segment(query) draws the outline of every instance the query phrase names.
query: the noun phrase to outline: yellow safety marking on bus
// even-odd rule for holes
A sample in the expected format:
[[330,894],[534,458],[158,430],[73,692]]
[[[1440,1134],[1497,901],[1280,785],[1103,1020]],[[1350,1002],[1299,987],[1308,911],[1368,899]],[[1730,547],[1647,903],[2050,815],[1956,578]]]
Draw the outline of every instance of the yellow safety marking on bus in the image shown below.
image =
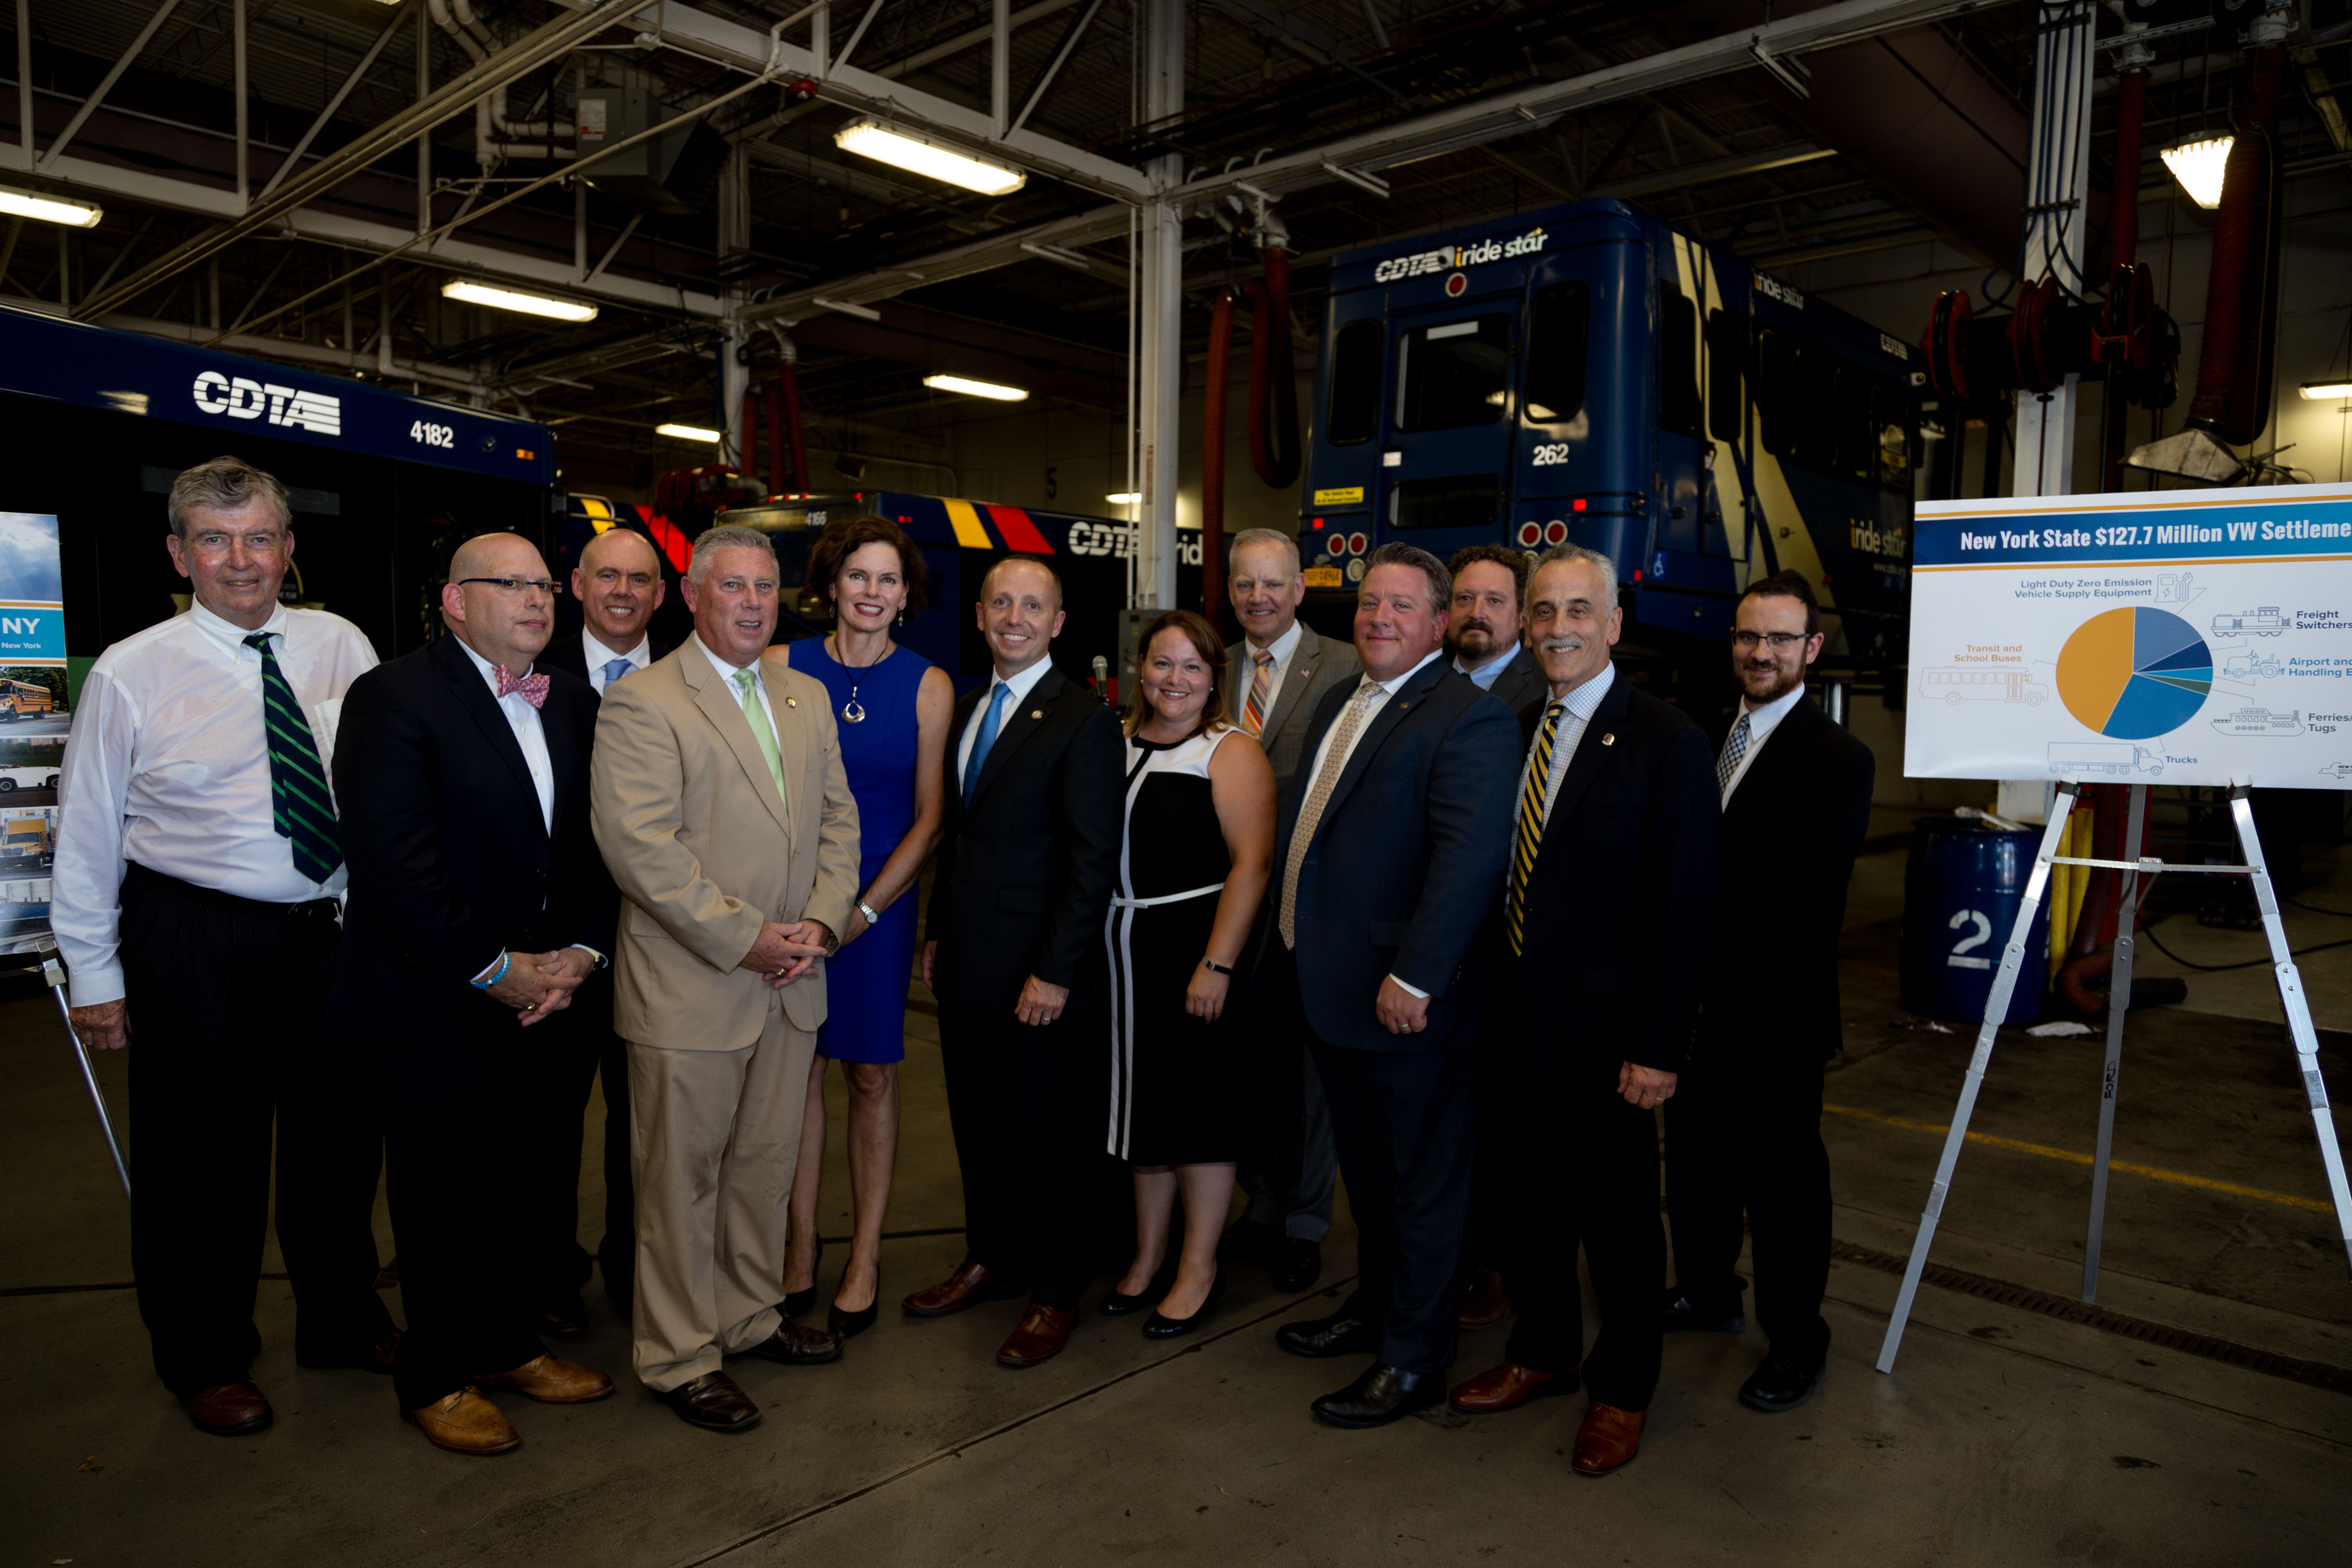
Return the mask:
[[[2333,1214],[2332,1205],[2326,1201],[2276,1193],[2236,1184],[2111,1159],[2109,1169],[2168,1183],[2326,1214]],[[2014,1152],[2028,1153],[2084,1166],[2094,1164],[2094,1155],[2042,1144],[1972,1131],[1966,1134],[1967,1141]],[[1825,1103],[1824,1111],[1907,1130],[1940,1134],[1948,1133],[1948,1126],[1893,1116],[1852,1107]]]
[[1343,487],[1314,490],[1312,505],[1319,507],[1360,503],[1365,500],[1363,487]]
[[988,550],[995,547],[971,502],[956,499],[945,499],[943,502],[959,545],[963,548]]

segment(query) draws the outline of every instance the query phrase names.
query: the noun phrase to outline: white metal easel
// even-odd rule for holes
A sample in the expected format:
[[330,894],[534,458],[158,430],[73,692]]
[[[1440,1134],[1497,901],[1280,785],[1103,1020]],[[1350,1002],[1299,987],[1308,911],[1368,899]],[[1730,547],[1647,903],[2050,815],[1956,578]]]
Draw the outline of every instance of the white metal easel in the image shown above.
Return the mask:
[[43,953],[41,976],[55,996],[88,1093],[95,1110],[127,1200],[131,1195],[131,1184],[121,1146],[88,1050],[72,1024],[64,971],[53,950]]
[[[2168,871],[2250,875],[2272,956],[2348,1264],[2352,1266],[2352,1195],[2318,1058],[2318,1041],[2254,826],[2247,785],[2231,787],[2231,811],[2245,864],[2231,866],[2170,865],[2148,856],[2130,862],[2056,855],[2080,784],[2071,780],[2060,785],[1984,1016],[1877,1363],[1880,1372],[1891,1373],[1932,1244],[2000,1020],[2006,1017],[2024,957],[2026,942],[2054,864],[2107,868],[2122,872],[2104,1070],[2082,1294],[2086,1303],[2095,1300],[2124,1023],[2130,994],[2135,910],[2146,891],[2139,879]],[[2147,785],[2132,784],[2129,796],[2127,846],[2138,846],[2145,818]]]

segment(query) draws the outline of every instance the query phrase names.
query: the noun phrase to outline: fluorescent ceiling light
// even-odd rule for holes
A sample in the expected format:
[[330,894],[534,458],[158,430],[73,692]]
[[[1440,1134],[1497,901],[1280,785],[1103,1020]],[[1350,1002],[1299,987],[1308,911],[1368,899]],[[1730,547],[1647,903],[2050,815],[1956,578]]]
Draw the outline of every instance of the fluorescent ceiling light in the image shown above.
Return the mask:
[[677,439],[714,444],[719,443],[723,438],[720,431],[677,423],[662,423],[656,427],[656,434]]
[[2185,192],[2202,208],[2214,209],[2221,205],[2226,163],[2235,138],[2222,135],[2189,140],[2162,150],[2161,159]]
[[68,198],[40,195],[17,190],[0,188],[0,213],[45,221],[69,226],[93,227],[102,219],[103,210],[95,205]]
[[988,195],[1003,195],[1021,189],[1026,182],[1023,172],[966,154],[908,131],[866,118],[854,122],[835,134],[836,147],[890,165]]
[[1139,503],[1141,499],[1139,492],[1116,492],[1105,498],[1109,503],[1117,505],[1130,505]]
[[507,310],[576,323],[593,321],[598,314],[597,307],[581,302],[535,294],[469,279],[451,279],[444,284],[440,292],[446,298]]
[[2339,381],[2304,383],[2299,388],[2301,398],[2315,401],[2329,401],[2352,398],[2352,381]]
[[933,374],[923,377],[923,384],[940,390],[1007,402],[1025,400],[1030,395],[1026,389],[949,374]]

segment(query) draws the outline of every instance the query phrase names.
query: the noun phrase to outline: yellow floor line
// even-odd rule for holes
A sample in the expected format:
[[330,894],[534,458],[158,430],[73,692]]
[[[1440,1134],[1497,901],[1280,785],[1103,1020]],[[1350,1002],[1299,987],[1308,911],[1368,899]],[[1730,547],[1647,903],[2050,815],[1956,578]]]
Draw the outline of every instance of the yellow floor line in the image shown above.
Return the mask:
[[[2276,1193],[2235,1184],[2111,1159],[2109,1169],[2165,1182],[2326,1214],[2333,1214],[2332,1205],[2325,1201]],[[1972,1131],[1966,1135],[1969,1142],[2086,1166],[2093,1164],[2092,1155],[2061,1148]],[[1887,1115],[1848,1106],[1824,1104],[1824,1111],[1912,1131],[1945,1135],[1949,1126]]]

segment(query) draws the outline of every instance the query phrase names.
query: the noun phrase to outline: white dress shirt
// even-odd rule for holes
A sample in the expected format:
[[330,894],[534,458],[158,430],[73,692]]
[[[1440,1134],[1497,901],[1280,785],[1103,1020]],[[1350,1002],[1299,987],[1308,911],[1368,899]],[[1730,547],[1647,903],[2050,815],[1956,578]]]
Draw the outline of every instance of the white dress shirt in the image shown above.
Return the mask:
[[[522,752],[540,801],[543,827],[552,836],[552,763],[539,708],[532,706],[518,689],[499,698],[496,696],[495,667],[460,639],[457,642],[490,689]],[[519,679],[531,673],[528,668],[509,673]]]
[[749,666],[739,666],[723,659],[706,644],[698,633],[692,641],[723,681],[728,697],[740,706],[742,692],[735,679],[739,671],[748,668],[754,673],[752,689],[768,721],[772,736],[779,733],[774,721],[772,706],[766,689],[761,659],[755,658]]
[[1262,650],[1244,636],[1239,689],[1232,694],[1228,709],[1237,719],[1244,707],[1255,670],[1255,655],[1260,651],[1272,653],[1274,661],[1268,670],[1268,687],[1264,713],[1269,720],[1275,711],[1285,679],[1303,639],[1303,626],[1294,618],[1289,627]]
[[[1542,811],[1543,826],[1547,828],[1562,784],[1591,717],[1614,682],[1613,662],[1563,699],[1545,698],[1545,710],[1556,700],[1567,704],[1555,739]],[[1514,796],[1514,824],[1517,820],[1517,803],[1524,796],[1544,718],[1538,713],[1537,737],[1532,737]],[[1510,874],[1507,867],[1506,885]]]
[[1726,806],[1756,758],[1766,739],[1799,701],[1805,700],[1805,689],[1801,682],[1797,687],[1759,709],[1750,706],[1744,696],[1741,700],[1741,710],[1747,715],[1748,725],[1748,742],[1736,770],[1721,790],[1721,804]]
[[994,678],[967,723],[959,742],[955,777],[960,784],[988,708],[995,699],[997,687],[1009,687],[1011,695],[999,720],[999,733],[1050,668],[1050,657],[1042,658],[1009,679]]
[[610,648],[597,638],[593,633],[583,629],[582,639],[583,659],[590,682],[601,699],[609,688],[606,668],[614,659],[625,659],[632,667],[632,673],[641,672],[649,666],[652,658],[649,636],[641,635],[635,647],[625,652]]
[[1465,675],[1482,689],[1490,692],[1501,674],[1509,665],[1517,651],[1517,645],[1500,653],[1483,666],[1474,668],[1465,665],[1458,654],[1452,661],[1456,671]]
[[[321,883],[295,870],[289,841],[274,831],[268,754],[262,714],[260,655],[241,640],[250,634],[197,605],[105,649],[81,682],[61,770],[51,925],[71,973],[72,1005],[95,1005],[125,994],[119,949],[120,890],[127,861],[200,887],[265,902],[291,903],[340,895],[347,879],[341,865]],[[322,705],[340,700],[352,680],[379,662],[366,638],[350,622],[330,613],[278,607],[261,629],[271,634],[274,655],[326,756]]]
[[[1443,649],[1433,651],[1408,669],[1385,682],[1371,682],[1369,676],[1363,677],[1349,701],[1364,703],[1361,717],[1348,742],[1347,749],[1337,756],[1334,774],[1343,772],[1354,751],[1373,721],[1399,688],[1430,662],[1441,657]],[[1319,779],[1342,721],[1336,717],[1318,745],[1307,776],[1311,781]],[[1424,1000],[1430,994],[1408,984],[1392,973],[1388,977],[1412,996]],[[1375,694],[1367,700],[1363,694],[1368,684]]]

